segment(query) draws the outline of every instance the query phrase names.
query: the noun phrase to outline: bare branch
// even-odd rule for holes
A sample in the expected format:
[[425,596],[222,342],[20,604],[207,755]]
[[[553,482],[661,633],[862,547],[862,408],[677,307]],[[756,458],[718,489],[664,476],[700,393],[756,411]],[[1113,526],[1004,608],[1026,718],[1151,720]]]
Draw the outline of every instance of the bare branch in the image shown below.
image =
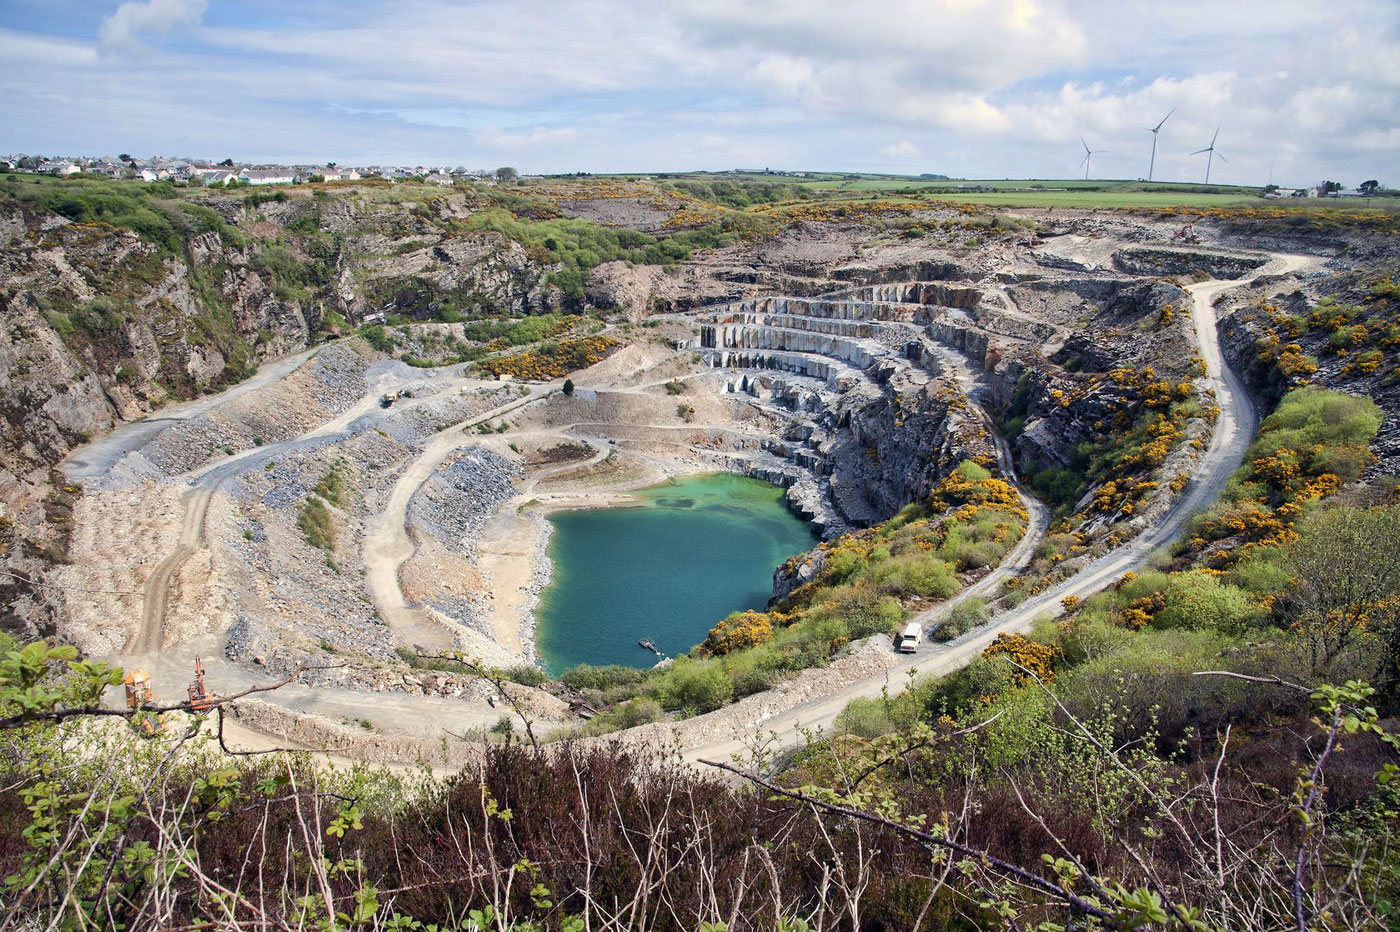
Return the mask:
[[463,656],[458,652],[447,654],[416,654],[417,659],[438,660],[456,663],[466,668],[468,672],[489,682],[509,705],[522,722],[533,750],[539,751],[539,744],[533,730],[533,724],[516,698],[512,696],[505,686],[506,679],[497,672]]
[[1192,676],[1219,676],[1233,678],[1261,684],[1281,686],[1310,695],[1314,692],[1313,688],[1290,682],[1277,677],[1261,677],[1248,675],[1230,671],[1193,671]]
[[[60,722],[70,718],[85,717],[116,717],[130,719],[142,714],[159,714],[178,711],[195,713],[209,710],[205,709],[195,710],[188,701],[163,706],[143,705],[136,709],[113,709],[96,706],[74,707],[22,714],[0,719],[0,729],[11,729],[37,722]],[[345,664],[325,665],[303,665],[297,667],[281,680],[270,684],[254,686],[237,693],[212,699],[208,708],[220,707],[251,695],[274,691],[288,685],[304,672],[341,668]]]

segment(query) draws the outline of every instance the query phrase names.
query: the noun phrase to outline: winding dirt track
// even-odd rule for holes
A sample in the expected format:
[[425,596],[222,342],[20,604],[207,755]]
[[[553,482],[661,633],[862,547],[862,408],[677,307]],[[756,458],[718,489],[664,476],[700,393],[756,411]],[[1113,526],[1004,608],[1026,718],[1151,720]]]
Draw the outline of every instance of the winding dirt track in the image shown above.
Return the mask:
[[128,645],[128,653],[149,654],[159,650],[162,645],[163,622],[166,616],[171,582],[177,572],[202,546],[205,517],[214,491],[214,485],[202,485],[191,489],[181,498],[184,509],[181,532],[176,548],[159,563],[148,578],[143,588],[142,620],[132,643]]
[[393,631],[396,639],[403,645],[436,648],[454,647],[453,633],[421,608],[409,605],[405,599],[400,581],[401,566],[414,554],[415,546],[407,525],[408,507],[413,496],[438,464],[454,451],[478,441],[465,433],[477,425],[515,411],[546,398],[557,390],[555,382],[532,388],[528,395],[440,431],[427,442],[424,449],[403,472],[395,484],[383,511],[369,522],[363,546],[366,583],[378,612]]
[[[1039,616],[1060,614],[1060,598],[1072,594],[1084,597],[1105,588],[1130,569],[1138,567],[1152,551],[1172,541],[1188,519],[1214,501],[1240,462],[1255,433],[1258,413],[1237,375],[1225,364],[1219,346],[1214,301],[1222,292],[1245,284],[1262,274],[1286,274],[1307,265],[1308,257],[1276,254],[1270,263],[1250,277],[1237,280],[1210,280],[1187,287],[1193,298],[1192,317],[1200,349],[1221,408],[1210,445],[1198,465],[1196,477],[1178,502],[1142,534],[1087,566],[1079,572],[980,629],[945,645],[922,644],[905,670],[909,677],[948,673],[967,665],[1001,633],[1025,633]],[[814,730],[830,730],[840,712],[852,699],[899,692],[905,683],[904,677],[886,674],[862,680],[741,731],[727,740],[681,749],[684,759],[724,761],[747,753],[760,744],[770,750],[798,748]]]

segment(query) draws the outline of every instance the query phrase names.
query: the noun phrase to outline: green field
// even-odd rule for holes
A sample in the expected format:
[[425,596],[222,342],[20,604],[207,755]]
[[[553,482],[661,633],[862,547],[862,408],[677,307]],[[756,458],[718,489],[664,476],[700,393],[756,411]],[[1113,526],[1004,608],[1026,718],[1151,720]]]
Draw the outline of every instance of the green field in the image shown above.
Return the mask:
[[1262,189],[1258,187],[1215,184],[1208,185],[1192,182],[1150,182],[1120,179],[981,179],[919,180],[912,178],[888,177],[870,177],[844,180],[838,179],[799,180],[804,186],[824,190],[840,189],[870,191],[904,189],[908,188],[954,190],[960,187],[973,185],[993,188],[999,191],[1064,190],[1162,191],[1166,192],[1231,193],[1258,194]]
[[[1261,189],[1249,187],[1100,180],[978,180],[930,181],[867,178],[856,180],[806,182],[801,186],[828,194],[877,194],[882,192],[921,196],[957,202],[1016,207],[1167,207],[1184,206],[1213,207],[1258,205]],[[959,189],[971,185],[993,188],[992,192],[968,192]]]
[[986,193],[928,193],[931,198],[953,202],[1013,207],[1135,207],[1142,208],[1191,206],[1200,207],[1221,207],[1258,206],[1266,202],[1255,196],[1243,194],[1205,194],[1189,192],[1174,193],[1162,192],[1079,191],[1001,191]]
[[[1333,210],[1356,214],[1373,213],[1393,213],[1400,209],[1400,198],[1304,199],[1300,198],[1262,199],[1262,189],[1257,187],[1156,182],[1097,180],[984,180],[918,181],[911,179],[871,177],[852,180],[798,181],[801,187],[832,197],[898,196],[993,206],[1033,208],[1198,208],[1243,207],[1326,211]],[[993,188],[992,192],[966,192],[958,188],[975,185]]]

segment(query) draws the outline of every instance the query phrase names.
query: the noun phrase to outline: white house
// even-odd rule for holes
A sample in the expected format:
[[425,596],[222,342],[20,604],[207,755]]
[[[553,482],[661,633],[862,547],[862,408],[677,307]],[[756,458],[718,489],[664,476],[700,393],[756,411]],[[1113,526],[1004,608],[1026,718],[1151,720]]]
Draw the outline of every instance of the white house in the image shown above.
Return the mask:
[[438,172],[434,172],[425,176],[424,180],[429,183],[449,186],[454,183],[454,179],[449,175]]
[[157,181],[158,177],[157,173],[149,169],[142,169],[138,176],[141,181],[149,183]]
[[190,175],[191,179],[200,181],[207,186],[221,186],[236,182],[238,178],[237,173],[223,169],[192,169]]
[[81,168],[77,165],[63,160],[52,160],[41,163],[38,170],[41,172],[64,176],[81,172]]
[[285,169],[272,169],[270,170],[246,170],[238,175],[238,180],[251,185],[292,184],[297,180],[295,174]]

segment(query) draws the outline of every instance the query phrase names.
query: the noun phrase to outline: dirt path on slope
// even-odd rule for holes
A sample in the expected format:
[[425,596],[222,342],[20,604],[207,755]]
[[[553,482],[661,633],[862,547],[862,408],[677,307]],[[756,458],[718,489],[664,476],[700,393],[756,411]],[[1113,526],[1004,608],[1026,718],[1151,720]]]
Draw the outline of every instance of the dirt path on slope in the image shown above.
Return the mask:
[[293,373],[324,348],[319,346],[261,366],[254,376],[218,394],[206,396],[163,408],[158,415],[122,425],[95,441],[72,451],[59,465],[60,470],[72,481],[80,483],[106,475],[126,455],[140,448],[158,433],[173,423],[193,419],[243,395],[274,383]]
[[455,642],[451,630],[424,609],[411,606],[405,600],[400,580],[400,570],[416,548],[407,525],[408,506],[414,494],[439,464],[455,450],[479,441],[466,433],[477,425],[502,416],[546,398],[559,389],[552,383],[530,388],[529,394],[485,413],[448,427],[434,435],[396,481],[383,511],[367,521],[363,550],[366,583],[376,608],[399,642],[405,645],[441,649],[451,648]]
[[[164,624],[168,613],[171,586],[179,571],[205,544],[204,530],[209,506],[215,493],[226,481],[250,470],[261,467],[276,456],[322,438],[344,435],[349,425],[377,407],[377,392],[370,392],[365,398],[338,416],[296,438],[260,447],[249,448],[217,462],[192,471],[192,488],[182,497],[183,512],[180,535],[176,548],[157,565],[143,585],[142,616],[137,630],[127,646],[127,653],[143,656],[159,651],[163,645]],[[129,443],[111,445],[105,455],[110,455],[121,447],[132,448]],[[144,436],[138,431],[131,436],[144,443]],[[210,404],[202,407],[200,413],[210,410],[217,405]],[[295,369],[286,369],[281,375],[286,376]]]

